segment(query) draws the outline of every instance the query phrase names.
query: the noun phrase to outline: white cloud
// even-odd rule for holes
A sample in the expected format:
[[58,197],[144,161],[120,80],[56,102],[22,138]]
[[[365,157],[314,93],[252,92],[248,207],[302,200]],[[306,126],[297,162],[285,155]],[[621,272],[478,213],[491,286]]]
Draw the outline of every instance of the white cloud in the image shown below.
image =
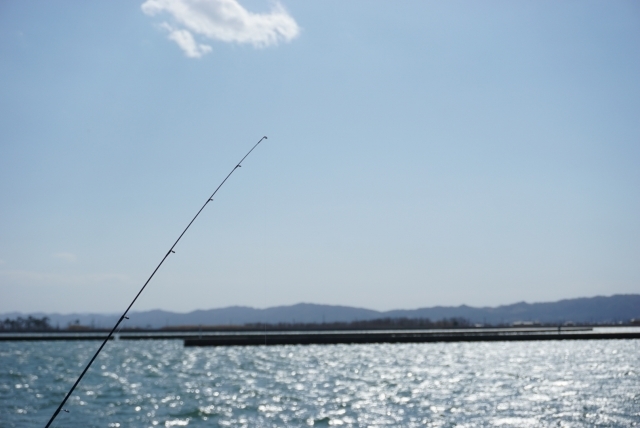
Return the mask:
[[211,46],[196,42],[194,35],[208,39],[232,43],[249,44],[257,48],[274,46],[283,41],[288,42],[298,36],[300,29],[296,22],[279,3],[275,3],[270,12],[260,14],[249,12],[235,0],[147,0],[141,6],[144,13],[150,16],[154,16],[165,12],[170,14],[175,22],[174,26],[164,21],[160,26],[169,32],[169,38],[178,44],[188,57],[197,58],[211,51]]
[[185,53],[186,56],[193,58],[198,58],[211,51],[211,47],[204,44],[198,44],[195,40],[193,36],[189,31],[176,29],[165,23],[162,27],[163,27],[169,31],[169,39],[175,41],[178,45]]
[[54,253],[52,256],[59,259],[63,260],[67,262],[75,262],[77,261],[77,257],[73,254],[68,252],[57,252],[59,253]]

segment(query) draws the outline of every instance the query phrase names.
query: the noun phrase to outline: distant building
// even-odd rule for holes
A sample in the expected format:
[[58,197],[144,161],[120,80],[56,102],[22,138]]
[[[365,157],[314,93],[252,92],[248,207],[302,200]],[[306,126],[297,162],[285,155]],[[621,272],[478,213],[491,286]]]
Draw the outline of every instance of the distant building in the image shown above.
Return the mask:
[[517,327],[524,327],[533,326],[538,324],[532,321],[516,321],[512,323],[512,326]]

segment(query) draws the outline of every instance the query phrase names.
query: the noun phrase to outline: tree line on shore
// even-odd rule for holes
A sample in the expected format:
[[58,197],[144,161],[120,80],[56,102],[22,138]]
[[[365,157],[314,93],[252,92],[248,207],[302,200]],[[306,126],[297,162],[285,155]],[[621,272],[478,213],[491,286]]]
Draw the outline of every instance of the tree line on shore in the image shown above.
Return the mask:
[[[243,325],[175,326],[161,328],[160,330],[233,330],[247,331],[260,330],[279,331],[296,330],[300,331],[319,330],[367,330],[390,329],[421,329],[444,328],[463,328],[470,327],[471,323],[467,320],[462,318],[452,318],[433,321],[427,318],[412,319],[408,318],[382,318],[370,320],[359,320],[348,322],[311,323],[297,323],[293,321],[289,323],[248,323]],[[0,331],[45,331],[60,330],[60,328],[51,326],[49,317],[37,317],[29,316],[25,318],[19,317],[12,319],[8,318],[0,322]],[[93,330],[94,328],[82,325],[77,321],[66,326],[65,330]],[[140,330],[140,328],[125,328],[122,330]]]
[[[470,322],[463,318],[450,318],[437,321],[433,321],[427,318],[385,318],[366,320],[359,320],[348,322],[310,323],[288,323],[266,324],[267,329],[278,330],[376,330],[399,329],[437,329],[460,328],[466,328],[471,326]],[[252,329],[258,329],[262,324],[246,324],[245,327]]]
[[[163,331],[267,331],[304,331],[353,330],[436,329],[450,329],[480,327],[496,327],[557,326],[557,323],[535,323],[531,322],[521,323],[476,325],[464,318],[456,317],[433,321],[428,318],[385,317],[371,320],[358,320],[347,322],[331,322],[301,323],[297,322],[261,323],[248,323],[240,325],[191,325],[167,326],[159,329],[135,327],[123,328],[122,331],[158,330]],[[50,324],[50,318],[46,316],[40,318],[31,316],[24,318],[20,316],[14,319],[7,318],[0,322],[0,331],[46,331],[61,330],[74,331],[109,330],[107,327],[97,328],[80,324],[79,320],[70,323],[62,329],[58,326],[54,327]],[[632,319],[623,325],[640,325],[640,319]],[[583,325],[580,323],[565,323],[565,325]]]
[[305,323],[298,323],[294,321],[290,323],[281,322],[279,323],[248,323],[243,325],[199,326],[173,326],[161,328],[164,330],[200,330],[249,331],[315,331],[320,330],[324,331],[329,330],[378,330],[401,329],[437,329],[460,328],[468,328],[472,326],[470,322],[463,318],[450,318],[437,321],[433,321],[427,318],[388,318],[383,318],[368,320],[357,320],[349,322]]
[[[2,321],[0,321],[0,331],[23,331],[30,332],[47,331],[60,330],[60,326],[53,327],[50,323],[50,318],[46,316],[40,318],[31,316],[24,318],[19,316],[14,319],[6,318]],[[79,320],[75,320],[73,323],[69,323],[64,330],[90,330],[94,327],[85,326],[81,325]]]
[[6,318],[4,321],[0,322],[0,330],[19,331],[44,331],[53,330],[53,327],[49,324],[50,319],[47,317],[37,318],[29,315],[27,318],[19,317],[12,319]]

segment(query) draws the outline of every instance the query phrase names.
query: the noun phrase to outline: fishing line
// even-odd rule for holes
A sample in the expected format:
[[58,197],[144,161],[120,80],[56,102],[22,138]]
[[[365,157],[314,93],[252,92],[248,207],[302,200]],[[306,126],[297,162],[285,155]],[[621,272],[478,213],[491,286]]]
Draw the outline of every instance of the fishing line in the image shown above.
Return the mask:
[[268,138],[264,135],[247,153],[236,165],[215,190],[188,224],[151,274],[122,315],[118,320],[96,352],[66,395],[44,428],[49,428],[58,415],[69,398],[105,345],[111,339],[115,332],[123,321],[123,320],[128,319],[127,314],[133,305],[162,265],[171,254],[175,253],[174,249],[178,243],[196,219],[208,204],[213,201],[213,197],[235,171],[237,169],[241,167],[241,164],[261,142]]

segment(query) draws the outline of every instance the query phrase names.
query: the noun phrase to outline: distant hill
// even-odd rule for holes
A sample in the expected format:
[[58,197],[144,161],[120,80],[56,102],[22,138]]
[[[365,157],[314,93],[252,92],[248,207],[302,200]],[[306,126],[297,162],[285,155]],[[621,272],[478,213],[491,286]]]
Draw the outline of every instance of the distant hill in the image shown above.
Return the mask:
[[[614,295],[615,296],[570,299],[544,303],[528,303],[522,302],[504,306],[476,308],[464,305],[455,307],[444,307],[440,306],[408,310],[378,311],[353,307],[302,303],[289,306],[280,306],[263,309],[239,306],[180,313],[158,310],[131,313],[125,327],[142,327],[159,328],[167,326],[194,325],[242,325],[248,323],[304,323],[345,322],[383,318],[428,318],[435,321],[447,318],[464,318],[473,323],[490,324],[524,322],[563,323],[569,321],[580,323],[607,323],[640,319],[640,294]],[[0,314],[0,319],[31,315],[37,317],[49,316],[51,325],[63,328],[77,320],[83,325],[99,327],[111,327],[116,322],[118,315],[92,314],[52,314],[38,313],[24,314],[15,312]]]

